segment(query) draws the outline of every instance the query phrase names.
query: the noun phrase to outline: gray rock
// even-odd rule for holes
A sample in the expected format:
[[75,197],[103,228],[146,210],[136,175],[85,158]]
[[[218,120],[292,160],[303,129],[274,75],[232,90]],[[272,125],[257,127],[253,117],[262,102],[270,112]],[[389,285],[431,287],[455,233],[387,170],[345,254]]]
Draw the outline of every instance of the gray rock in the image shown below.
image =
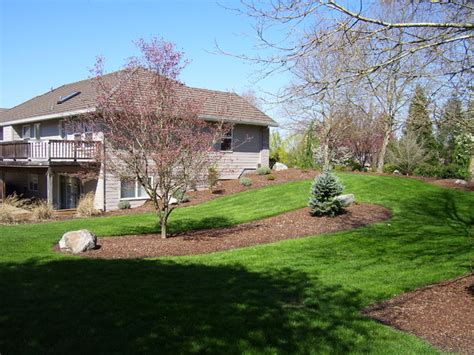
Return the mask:
[[284,170],[288,169],[288,168],[285,164],[278,162],[276,162],[273,167],[273,170],[278,171]]
[[341,203],[343,207],[345,207],[349,206],[355,202],[355,198],[354,194],[347,194],[343,195],[340,195],[335,197],[335,200],[339,200]]
[[75,254],[91,250],[96,248],[97,240],[96,236],[88,230],[82,229],[84,230],[71,231],[64,234],[59,242],[60,249],[66,251],[70,251]]
[[393,173],[395,175],[401,175],[401,172],[398,170],[394,170]]
[[466,185],[467,183],[467,181],[460,179],[458,179],[454,181],[455,184],[462,185]]

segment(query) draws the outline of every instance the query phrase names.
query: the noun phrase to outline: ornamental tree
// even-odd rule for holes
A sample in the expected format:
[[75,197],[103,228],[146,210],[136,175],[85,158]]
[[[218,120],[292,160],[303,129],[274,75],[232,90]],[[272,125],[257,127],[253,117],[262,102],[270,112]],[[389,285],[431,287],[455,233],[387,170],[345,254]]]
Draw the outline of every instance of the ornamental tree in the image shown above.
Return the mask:
[[93,70],[94,82],[97,92],[96,111],[88,117],[88,124],[94,126],[96,131],[103,132],[107,160],[106,164],[107,172],[111,171],[122,179],[137,180],[150,197],[157,214],[163,239],[167,237],[167,220],[176,205],[172,198],[200,183],[207,173],[209,167],[214,165],[220,157],[215,148],[216,144],[230,127],[222,122],[209,123],[199,118],[201,103],[194,98],[189,88],[185,87],[177,78],[187,63],[183,58],[183,53],[176,49],[175,45],[162,39],[154,38],[148,42],[142,39],[135,43],[142,55],[129,59],[123,70],[105,75],[102,57],[98,58]]

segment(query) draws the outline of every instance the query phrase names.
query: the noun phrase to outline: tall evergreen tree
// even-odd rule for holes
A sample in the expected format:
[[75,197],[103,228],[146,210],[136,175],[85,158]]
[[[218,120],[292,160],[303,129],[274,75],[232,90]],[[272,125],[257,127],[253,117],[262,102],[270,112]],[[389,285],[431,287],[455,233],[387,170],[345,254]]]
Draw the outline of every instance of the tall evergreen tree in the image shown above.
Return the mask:
[[455,147],[456,137],[462,134],[466,128],[466,117],[463,111],[462,102],[454,92],[451,97],[447,101],[444,107],[443,113],[438,125],[438,140],[441,150],[440,152],[446,163],[450,163],[451,162]]
[[437,144],[433,132],[433,126],[429,115],[428,106],[429,103],[423,88],[418,84],[415,89],[414,95],[410,103],[409,108],[408,117],[406,123],[406,131],[411,132],[416,136],[418,144],[422,146],[430,156],[435,157],[437,150]]

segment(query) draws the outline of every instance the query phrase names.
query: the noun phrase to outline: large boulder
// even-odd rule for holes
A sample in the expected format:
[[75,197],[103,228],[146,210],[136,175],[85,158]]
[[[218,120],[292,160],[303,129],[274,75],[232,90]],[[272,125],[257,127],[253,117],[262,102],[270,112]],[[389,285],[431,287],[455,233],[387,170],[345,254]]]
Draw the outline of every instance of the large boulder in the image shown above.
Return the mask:
[[285,164],[278,162],[276,162],[273,167],[273,170],[278,171],[284,170],[288,169],[288,168]]
[[94,234],[87,230],[83,229],[84,230],[71,231],[64,234],[59,242],[59,246],[62,251],[70,251],[75,254],[91,250],[96,248],[97,238]]
[[343,195],[340,195],[335,197],[335,200],[339,200],[341,203],[343,207],[345,207],[349,206],[355,202],[355,198],[354,194],[347,194]]

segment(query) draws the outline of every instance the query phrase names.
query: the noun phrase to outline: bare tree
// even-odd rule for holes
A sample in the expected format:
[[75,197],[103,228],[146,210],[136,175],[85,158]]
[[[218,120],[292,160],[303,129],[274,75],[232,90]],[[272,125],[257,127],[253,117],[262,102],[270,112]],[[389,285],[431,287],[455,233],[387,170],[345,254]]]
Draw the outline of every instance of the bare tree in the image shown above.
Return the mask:
[[227,127],[221,122],[209,123],[199,118],[200,103],[196,101],[186,87],[178,81],[178,77],[185,63],[182,58],[182,53],[176,50],[174,44],[155,38],[148,42],[140,39],[137,44],[142,56],[130,59],[124,70],[110,74],[104,74],[102,60],[97,61],[93,74],[98,96],[96,104],[97,109],[88,119],[88,124],[95,126],[95,130],[103,133],[107,151],[107,168],[125,181],[138,182],[150,197],[156,210],[161,229],[161,236],[166,239],[168,217],[175,207],[172,203],[172,197],[185,190],[204,177],[208,170],[220,157],[214,148],[214,143],[219,141]]
[[[346,80],[376,72],[388,68],[395,63],[415,55],[431,58],[430,70],[420,71],[420,75],[446,75],[451,77],[470,72],[472,67],[474,30],[474,6],[471,0],[434,1],[410,0],[379,0],[374,2],[366,0],[353,1],[331,0],[300,0],[250,1],[242,0],[245,10],[239,10],[256,20],[255,26],[260,45],[271,50],[272,55],[252,57],[243,55],[246,59],[269,65],[265,68],[267,74],[276,70],[293,68],[300,57],[307,57],[328,43],[334,46],[350,46],[357,45],[359,41],[372,43],[370,54],[374,60],[368,65],[355,65],[341,77],[333,79],[335,81]],[[275,32],[284,34],[276,39]],[[404,34],[403,38],[398,35],[401,29]],[[393,16],[400,13],[404,16]],[[400,47],[399,51],[392,50]],[[390,55],[385,54],[390,50]]]
[[244,91],[239,95],[242,97],[249,103],[254,106],[260,110],[262,110],[262,99],[259,97],[257,95],[255,91],[251,89],[249,89]]

